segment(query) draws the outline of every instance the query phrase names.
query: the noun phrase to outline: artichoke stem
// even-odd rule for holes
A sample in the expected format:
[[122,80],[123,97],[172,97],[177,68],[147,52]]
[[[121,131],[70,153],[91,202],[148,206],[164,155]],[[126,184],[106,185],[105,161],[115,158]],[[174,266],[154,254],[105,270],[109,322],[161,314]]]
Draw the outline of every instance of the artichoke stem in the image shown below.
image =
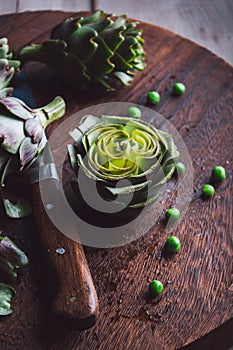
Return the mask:
[[62,117],[65,113],[65,106],[66,108],[65,102],[63,98],[59,96],[57,96],[54,100],[42,108],[36,109],[36,113],[41,122],[41,123],[45,129],[50,123]]

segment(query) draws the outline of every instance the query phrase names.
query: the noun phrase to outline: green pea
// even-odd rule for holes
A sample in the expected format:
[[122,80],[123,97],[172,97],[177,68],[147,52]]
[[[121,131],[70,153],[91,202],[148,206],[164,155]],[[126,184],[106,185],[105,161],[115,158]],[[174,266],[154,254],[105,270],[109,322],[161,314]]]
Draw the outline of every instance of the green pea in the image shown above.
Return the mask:
[[131,106],[128,110],[129,115],[132,117],[136,118],[140,118],[141,116],[141,111],[138,107],[134,106]]
[[176,165],[176,169],[177,173],[181,175],[182,174],[184,174],[186,170],[185,166],[182,162],[178,162]]
[[212,170],[212,179],[217,182],[224,181],[222,180],[226,179],[226,172],[224,168],[225,167],[219,166],[215,166]]
[[180,212],[179,209],[178,209],[174,207],[172,208],[171,208],[166,211],[166,215],[167,219],[170,219],[171,217],[172,221],[176,221],[178,220],[180,216]]
[[147,96],[148,102],[150,104],[154,105],[160,102],[160,94],[158,92],[154,91],[150,91]]
[[206,197],[212,197],[214,195],[215,191],[214,187],[212,185],[208,184],[204,184],[202,188],[203,195]]
[[175,254],[176,253],[180,250],[181,246],[180,240],[175,236],[170,236],[166,241],[165,246],[165,250],[169,253]]
[[149,288],[150,293],[154,296],[158,296],[163,290],[163,284],[158,280],[154,280],[150,283]]
[[185,92],[186,88],[184,84],[182,83],[177,82],[177,83],[174,84],[173,89],[174,93],[179,94],[177,95],[181,95]]

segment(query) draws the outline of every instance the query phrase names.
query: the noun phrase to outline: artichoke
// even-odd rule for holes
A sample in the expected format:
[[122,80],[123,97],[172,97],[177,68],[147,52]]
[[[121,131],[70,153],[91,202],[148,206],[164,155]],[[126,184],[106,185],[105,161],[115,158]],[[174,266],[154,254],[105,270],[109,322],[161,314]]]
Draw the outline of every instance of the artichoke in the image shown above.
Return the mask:
[[63,116],[65,111],[65,101],[60,97],[56,97],[52,102],[45,106],[34,110],[30,108],[22,101],[13,97],[0,98],[0,173],[1,183],[3,183],[6,174],[14,170],[22,170],[31,165],[31,164],[43,150],[47,141],[45,133],[45,127],[55,120]]
[[76,143],[68,146],[71,164],[79,179],[73,183],[73,187],[81,197],[87,195],[88,202],[93,195],[93,201],[89,206],[98,210],[99,208],[99,199],[94,198],[94,186],[101,198],[107,201],[109,207],[113,208],[112,212],[123,211],[127,209],[141,208],[154,201],[159,197],[162,187],[172,175],[175,169],[175,165],[178,160],[179,154],[171,135],[163,131],[157,129],[152,125],[144,121],[129,117],[111,116],[103,116],[99,118],[91,115],[88,115],[83,118],[78,126],[70,133]]
[[16,60],[12,60],[12,53],[8,53],[9,49],[8,42],[7,38],[1,38],[0,41],[0,98],[3,97],[10,95],[13,90],[13,88],[9,87],[7,87],[9,83],[13,77],[15,73],[19,68],[20,64],[20,62]]
[[38,61],[48,64],[58,75],[71,84],[77,87],[86,88],[91,83],[99,83],[108,90],[113,90],[112,84],[112,78],[117,78],[122,84],[127,85],[131,82],[136,71],[142,71],[145,66],[145,54],[143,48],[144,41],[141,36],[141,30],[136,28],[138,23],[132,22],[123,15],[113,19],[111,15],[104,15],[104,12],[99,10],[89,16],[77,18],[69,18],[56,26],[52,31],[50,39],[41,44],[34,44],[24,47],[19,53],[19,57],[23,62],[31,60]]

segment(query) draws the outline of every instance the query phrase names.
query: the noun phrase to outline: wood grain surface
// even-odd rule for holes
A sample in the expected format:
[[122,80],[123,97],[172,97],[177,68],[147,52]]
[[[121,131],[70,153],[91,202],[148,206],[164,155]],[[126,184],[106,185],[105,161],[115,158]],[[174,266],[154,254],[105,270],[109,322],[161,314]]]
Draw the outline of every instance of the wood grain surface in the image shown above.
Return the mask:
[[[232,301],[233,286],[232,271],[232,197],[233,127],[232,123],[233,101],[233,68],[208,51],[164,29],[141,22],[147,55],[147,68],[141,73],[137,75],[131,87],[122,88],[116,92],[105,94],[95,91],[86,95],[54,80],[48,79],[51,75],[46,68],[33,63],[27,67],[27,77],[37,95],[37,104],[44,104],[57,94],[64,96],[68,106],[67,118],[76,111],[94,104],[115,101],[130,102],[145,105],[147,92],[153,88],[161,93],[161,102],[153,109],[163,114],[177,129],[184,139],[192,158],[194,170],[194,191],[193,198],[185,216],[173,233],[181,239],[182,247],[180,254],[167,259],[161,252],[167,235],[161,224],[154,226],[148,234],[127,246],[111,249],[97,249],[85,247],[86,255],[97,290],[100,304],[100,317],[95,327],[90,330],[82,332],[72,332],[64,327],[50,314],[48,306],[53,291],[53,277],[47,265],[35,233],[33,218],[15,221],[6,218],[1,210],[1,227],[4,233],[15,239],[31,258],[31,264],[20,272],[16,297],[14,301],[15,311],[12,316],[2,319],[0,325],[1,336],[0,345],[3,350],[86,349],[141,349],[146,350],[163,349],[167,350],[180,348],[206,335],[231,319],[233,314]],[[67,13],[57,12],[38,12],[25,14],[1,16],[0,27],[2,35],[9,37],[11,46],[17,48],[30,42],[37,42],[48,38],[50,29],[63,18],[67,17]],[[212,167],[218,164],[226,166],[227,178],[217,189],[213,199],[206,201],[201,198],[201,184],[208,182]],[[164,283],[164,291],[160,299],[148,300],[147,291],[149,280],[158,278]],[[187,93],[176,99],[171,93],[174,81],[183,81],[187,87]],[[57,121],[47,130],[51,134],[62,121]],[[224,349],[232,343],[218,347],[209,347],[209,349]],[[232,339],[228,325],[226,338]],[[11,30],[17,26],[19,31]]]

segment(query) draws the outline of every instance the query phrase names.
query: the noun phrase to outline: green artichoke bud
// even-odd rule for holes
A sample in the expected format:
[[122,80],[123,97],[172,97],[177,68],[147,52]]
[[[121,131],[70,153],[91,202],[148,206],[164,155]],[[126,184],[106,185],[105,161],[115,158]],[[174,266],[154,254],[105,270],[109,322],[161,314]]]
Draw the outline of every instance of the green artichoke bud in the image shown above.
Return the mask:
[[59,75],[69,83],[77,87],[86,88],[91,83],[99,83],[104,86],[107,90],[114,90],[111,84],[112,78],[116,77],[122,84],[127,85],[131,82],[136,71],[142,71],[145,66],[145,54],[143,50],[143,40],[141,36],[141,30],[136,28],[138,23],[132,22],[123,15],[115,19],[108,15],[105,16],[103,11],[97,11],[89,16],[74,19],[70,17],[55,27],[52,31],[50,39],[41,44],[34,44],[24,47],[19,53],[19,57],[23,62],[31,60],[39,61],[47,64]]
[[65,101],[60,97],[56,97],[52,102],[45,106],[34,110],[30,108],[22,101],[13,97],[8,97],[0,99],[0,176],[2,179],[5,177],[6,173],[18,169],[22,170],[31,165],[31,164],[43,150],[47,141],[45,131],[46,126],[55,120],[63,116],[65,111]]
[[78,126],[70,133],[76,142],[73,146],[69,145],[69,151],[71,163],[78,176],[78,181],[74,187],[79,188],[79,194],[83,192],[83,188],[90,192],[93,181],[99,193],[104,200],[109,202],[109,206],[113,205],[119,211],[128,208],[141,208],[154,201],[159,197],[162,187],[173,174],[179,154],[171,135],[163,131],[157,129],[150,124],[144,121],[128,117],[112,116],[103,116],[100,118],[89,115],[83,118]]
[[0,41],[0,98],[5,97],[10,95],[13,90],[13,88],[9,87],[7,87],[9,83],[13,77],[15,73],[19,68],[20,64],[20,62],[16,60],[12,60],[12,53],[8,53],[9,49],[8,42],[7,38],[1,38]]

